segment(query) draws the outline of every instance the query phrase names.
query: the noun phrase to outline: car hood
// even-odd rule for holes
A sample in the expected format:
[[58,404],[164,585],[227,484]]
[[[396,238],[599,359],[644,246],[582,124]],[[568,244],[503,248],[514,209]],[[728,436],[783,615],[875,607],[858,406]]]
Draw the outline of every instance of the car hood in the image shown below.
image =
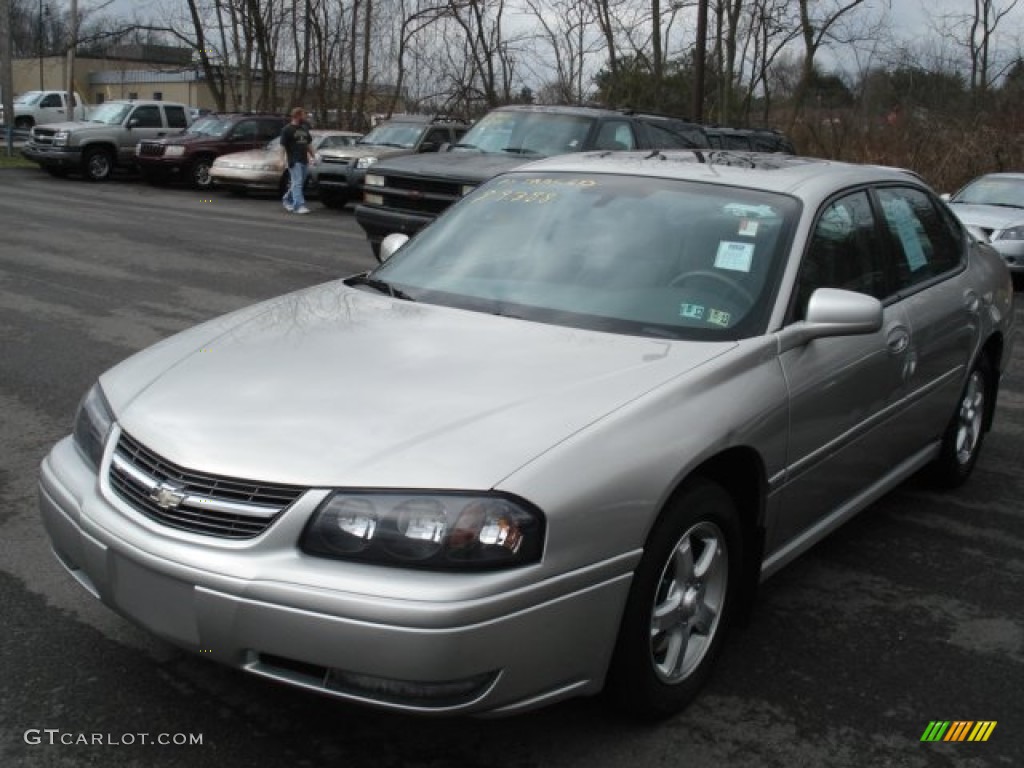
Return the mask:
[[1000,206],[957,203],[950,203],[950,207],[963,223],[971,227],[977,227],[988,230],[1000,230],[1012,226],[1024,224],[1024,209]]
[[340,147],[318,150],[321,156],[342,159],[356,159],[364,157],[375,157],[379,159],[388,158],[398,155],[407,155],[414,151],[410,148],[389,147],[377,145],[367,145],[363,146],[355,145],[356,146]]
[[479,152],[474,150],[454,150],[450,152],[425,154],[407,157],[396,158],[374,168],[372,172],[379,173],[394,172],[409,176],[451,180],[463,183],[479,184],[499,174],[536,160],[541,157]]
[[350,288],[339,281],[282,298],[180,334],[127,360],[101,377],[101,383],[122,428],[162,457],[187,468],[223,476],[309,486],[490,488],[544,451],[644,393],[734,347],[735,343],[687,343],[593,332],[399,300]]

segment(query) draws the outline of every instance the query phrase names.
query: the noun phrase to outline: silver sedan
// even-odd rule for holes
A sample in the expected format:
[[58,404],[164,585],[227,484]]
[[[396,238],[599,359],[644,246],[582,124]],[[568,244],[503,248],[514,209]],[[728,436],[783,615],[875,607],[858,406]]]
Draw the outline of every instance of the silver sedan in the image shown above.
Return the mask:
[[88,592],[133,621],[177,645],[266,678],[377,707],[428,714],[509,714],[600,691],[631,714],[655,719],[677,712],[697,695],[731,626],[752,604],[757,584],[915,472],[924,471],[940,486],[963,483],[977,462],[1013,344],[1013,289],[1007,268],[994,250],[975,241],[932,191],[907,172],[772,155],[681,151],[664,153],[587,153],[527,165],[478,188],[413,240],[390,235],[377,270],[270,300],[171,337],[102,374],[81,403],[72,431],[41,464],[40,512],[58,558]]
[[1024,173],[993,173],[974,179],[948,199],[950,207],[976,237],[991,244],[1003,257],[1012,271],[1024,274]]

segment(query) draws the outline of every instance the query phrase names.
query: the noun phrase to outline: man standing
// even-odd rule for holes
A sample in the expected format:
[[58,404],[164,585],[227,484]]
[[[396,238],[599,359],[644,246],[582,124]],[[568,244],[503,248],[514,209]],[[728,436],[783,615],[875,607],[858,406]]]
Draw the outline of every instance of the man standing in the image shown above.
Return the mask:
[[290,186],[282,200],[285,210],[299,214],[307,214],[311,211],[305,206],[304,185],[307,175],[309,161],[315,158],[313,151],[310,130],[305,121],[305,110],[299,106],[291,110],[291,122],[283,128],[281,139],[281,144],[285,151],[290,175]]

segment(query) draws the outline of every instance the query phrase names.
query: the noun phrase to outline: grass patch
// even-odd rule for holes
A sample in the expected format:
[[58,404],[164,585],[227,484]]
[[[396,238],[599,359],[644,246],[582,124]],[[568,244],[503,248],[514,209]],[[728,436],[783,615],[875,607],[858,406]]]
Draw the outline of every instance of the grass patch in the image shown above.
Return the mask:
[[4,148],[0,146],[0,169],[5,168],[31,168],[36,165],[19,154],[12,156],[8,156]]

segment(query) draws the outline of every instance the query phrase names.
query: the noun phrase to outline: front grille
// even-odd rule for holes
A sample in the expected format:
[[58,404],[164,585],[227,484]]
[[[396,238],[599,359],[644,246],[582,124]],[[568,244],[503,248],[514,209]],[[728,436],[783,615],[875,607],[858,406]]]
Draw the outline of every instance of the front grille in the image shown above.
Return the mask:
[[31,135],[32,141],[38,145],[52,145],[55,131],[54,129],[37,127],[32,130]]
[[141,142],[139,155],[147,157],[162,157],[165,150],[165,145],[160,143]]
[[304,488],[208,475],[183,468],[163,459],[143,446],[126,433],[122,433],[115,450],[109,473],[110,484],[115,493],[135,510],[164,525],[189,532],[225,538],[238,539],[252,538],[264,532],[282,512],[304,493]]
[[372,190],[383,195],[385,207],[402,209],[438,215],[461,197],[462,184],[414,177],[403,177],[388,174],[383,188]]
[[351,164],[351,160],[348,158],[338,158],[322,155],[320,158],[320,162],[324,164],[347,166]]

